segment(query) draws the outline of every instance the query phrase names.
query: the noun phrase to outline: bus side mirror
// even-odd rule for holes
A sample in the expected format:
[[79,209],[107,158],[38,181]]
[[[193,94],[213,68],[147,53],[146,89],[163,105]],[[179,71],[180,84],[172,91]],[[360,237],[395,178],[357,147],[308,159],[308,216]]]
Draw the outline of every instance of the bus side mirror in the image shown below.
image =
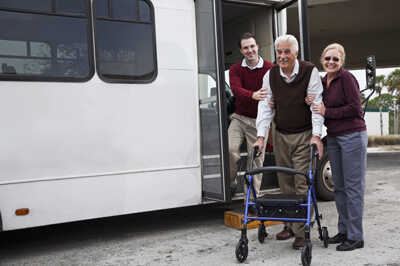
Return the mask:
[[376,58],[372,55],[368,56],[367,55],[366,62],[366,88],[361,91],[361,93],[366,90],[371,90],[371,92],[362,102],[363,107],[364,105],[363,116],[364,118],[365,114],[365,113],[367,109],[369,98],[374,94],[375,90],[376,69],[375,59]]
[[375,88],[376,70],[375,56],[373,55],[369,55],[371,56],[367,56],[366,61],[366,78],[367,88],[371,89]]

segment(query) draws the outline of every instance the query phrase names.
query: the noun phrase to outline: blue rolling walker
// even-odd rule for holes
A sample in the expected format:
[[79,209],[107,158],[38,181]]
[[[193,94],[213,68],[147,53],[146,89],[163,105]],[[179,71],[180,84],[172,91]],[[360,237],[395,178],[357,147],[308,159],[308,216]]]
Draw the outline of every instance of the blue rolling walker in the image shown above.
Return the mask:
[[[295,169],[283,167],[272,166],[253,169],[253,161],[259,148],[258,146],[253,147],[251,158],[250,170],[245,172],[244,177],[247,186],[246,205],[244,218],[241,230],[241,237],[236,247],[236,256],[239,261],[243,262],[247,259],[248,253],[247,225],[252,222],[256,221],[260,221],[258,232],[258,239],[261,244],[268,235],[264,223],[266,221],[299,222],[306,223],[305,240],[301,253],[301,257],[302,265],[310,265],[312,257],[312,244],[310,238],[310,228],[313,227],[314,221],[311,221],[311,212],[313,207],[315,211],[315,219],[318,225],[319,239],[324,242],[324,247],[327,248],[329,244],[328,241],[329,237],[327,227],[321,227],[320,221],[323,217],[319,214],[314,185],[315,166],[313,167],[314,157],[318,159],[318,151],[316,145],[312,143],[311,147],[310,160],[308,174],[296,171]],[[269,173],[275,173],[280,172],[294,175],[297,174],[304,176],[307,180],[308,188],[308,195],[286,194],[267,194],[257,198],[254,187],[252,176],[256,174]],[[248,207],[253,205],[257,207],[258,217],[248,216]],[[254,197],[254,202],[249,202],[251,192]]]

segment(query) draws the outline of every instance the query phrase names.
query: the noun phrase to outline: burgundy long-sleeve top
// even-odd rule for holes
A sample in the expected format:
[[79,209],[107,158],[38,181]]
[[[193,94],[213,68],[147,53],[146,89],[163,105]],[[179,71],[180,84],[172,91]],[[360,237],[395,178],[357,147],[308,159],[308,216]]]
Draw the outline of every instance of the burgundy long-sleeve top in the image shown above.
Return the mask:
[[327,128],[327,135],[330,137],[334,137],[366,130],[366,125],[363,116],[363,111],[361,105],[359,85],[355,77],[348,71],[342,68],[341,68],[334,79],[333,79],[327,88],[327,74],[322,80],[324,90],[323,93],[323,101],[326,108],[325,113],[325,125]]
[[231,66],[229,73],[229,77],[231,89],[235,97],[236,108],[235,113],[251,118],[256,118],[257,116],[258,103],[259,101],[252,99],[252,94],[262,88],[263,78],[266,73],[273,65],[273,64],[265,60],[264,59],[263,67],[259,68],[251,69],[247,67],[243,67],[241,61]]

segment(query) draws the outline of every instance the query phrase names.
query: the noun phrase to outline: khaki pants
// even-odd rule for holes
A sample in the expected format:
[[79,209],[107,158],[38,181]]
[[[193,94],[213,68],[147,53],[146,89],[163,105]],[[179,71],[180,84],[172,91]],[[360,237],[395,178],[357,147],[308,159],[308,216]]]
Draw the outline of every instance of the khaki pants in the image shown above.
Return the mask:
[[[274,148],[276,163],[277,166],[292,168],[300,172],[308,173],[310,155],[310,142],[312,135],[312,131],[310,130],[296,134],[281,134],[275,130],[273,134],[274,142]],[[292,175],[284,173],[278,173],[278,180],[280,188],[282,194],[301,194],[308,195],[308,187],[306,178],[302,175]],[[289,227],[294,233],[296,237],[304,237],[306,227],[305,223],[295,223],[289,222],[284,224]]]
[[[250,168],[251,155],[252,151],[252,146],[257,138],[256,119],[242,116],[235,113],[230,116],[231,122],[228,130],[229,144],[230,177],[231,179],[231,188],[237,187],[237,163],[240,159],[240,147],[246,139],[248,157],[246,170]],[[253,182],[257,197],[260,190],[262,178],[262,173],[257,175],[253,176]],[[260,157],[255,158],[253,168],[259,168],[263,166],[264,156],[264,150]],[[265,148],[267,136],[264,142],[264,148]],[[253,199],[253,195],[250,195],[252,199]],[[245,187],[246,191],[247,191],[247,186]]]

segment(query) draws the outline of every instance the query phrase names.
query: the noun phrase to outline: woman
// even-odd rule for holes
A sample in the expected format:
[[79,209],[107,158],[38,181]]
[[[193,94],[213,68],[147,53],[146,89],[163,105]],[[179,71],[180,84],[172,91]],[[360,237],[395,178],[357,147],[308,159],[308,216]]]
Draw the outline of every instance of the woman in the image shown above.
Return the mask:
[[367,149],[367,140],[366,126],[363,116],[358,82],[352,74],[343,68],[345,61],[345,52],[342,45],[334,43],[326,47],[322,53],[321,60],[323,67],[327,74],[322,80],[324,90],[323,93],[323,102],[319,105],[314,105],[313,111],[324,116],[327,129],[327,140],[334,185],[334,196],[337,209],[339,215],[338,224],[338,234],[329,239],[329,243],[342,243],[336,247],[338,251],[348,251],[364,247],[363,229],[362,224],[364,201],[366,167]]

